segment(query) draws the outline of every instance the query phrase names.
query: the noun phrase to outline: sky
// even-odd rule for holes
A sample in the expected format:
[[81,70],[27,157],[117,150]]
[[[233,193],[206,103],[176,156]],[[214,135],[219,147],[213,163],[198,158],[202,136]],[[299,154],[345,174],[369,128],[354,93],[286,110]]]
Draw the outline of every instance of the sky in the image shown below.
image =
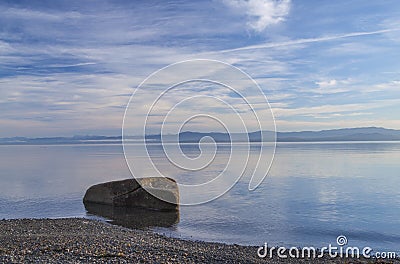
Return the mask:
[[[120,135],[125,109],[133,92],[150,74],[170,64],[190,59],[211,59],[231,64],[245,72],[258,83],[271,105],[278,131],[294,131],[373,126],[400,129],[400,2],[396,0],[377,1],[351,0],[342,1],[308,0],[247,0],[169,1],[4,1],[0,2],[0,137],[25,136],[32,137],[86,135]],[[199,121],[193,129],[214,130],[209,121]],[[209,89],[207,95],[219,94],[216,90]],[[195,86],[192,91],[201,94]],[[157,92],[148,88],[147,93]]]

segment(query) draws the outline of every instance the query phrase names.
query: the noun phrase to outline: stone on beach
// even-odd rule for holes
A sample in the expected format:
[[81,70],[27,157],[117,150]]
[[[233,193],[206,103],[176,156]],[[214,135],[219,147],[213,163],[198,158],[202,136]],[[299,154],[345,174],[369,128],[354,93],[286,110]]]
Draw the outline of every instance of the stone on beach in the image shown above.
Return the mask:
[[[90,187],[86,192],[83,201],[85,204],[90,203],[101,204],[119,207],[140,207],[159,210],[178,210],[179,196],[179,192],[177,184],[173,179],[160,177],[148,177],[150,178],[128,179],[97,184]],[[153,196],[154,193],[157,197]],[[162,199],[156,198],[161,197]]]

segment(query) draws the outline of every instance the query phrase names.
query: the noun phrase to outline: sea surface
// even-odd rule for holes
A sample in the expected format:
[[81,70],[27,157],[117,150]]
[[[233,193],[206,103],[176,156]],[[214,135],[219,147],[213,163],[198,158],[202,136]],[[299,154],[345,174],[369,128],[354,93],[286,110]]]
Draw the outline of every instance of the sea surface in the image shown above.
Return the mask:
[[[181,206],[177,221],[166,225],[148,227],[154,231],[171,236],[194,240],[215,241],[248,245],[259,245],[263,244],[289,246],[312,246],[320,248],[329,244],[336,245],[336,238],[340,235],[347,236],[348,246],[370,247],[377,251],[400,251],[400,142],[326,142],[322,143],[278,143],[274,161],[268,176],[255,191],[248,191],[249,176],[245,175],[230,191],[217,199],[201,205],[191,206]],[[125,161],[122,146],[109,144],[76,145],[40,145],[0,146],[0,219],[84,217],[104,219],[86,210],[82,202],[83,195],[88,187],[96,183],[132,177]],[[163,146],[155,144],[150,147],[149,153],[156,164],[169,175],[186,184],[199,183],[213,178],[229,159],[231,152],[228,145],[219,145],[213,166],[202,172],[178,171],[176,167],[171,166],[163,154]],[[200,152],[197,145],[185,144],[181,150],[189,156],[196,156]],[[253,143],[249,155],[253,159],[258,155],[260,148],[271,147]],[[243,159],[248,151],[243,147]]]

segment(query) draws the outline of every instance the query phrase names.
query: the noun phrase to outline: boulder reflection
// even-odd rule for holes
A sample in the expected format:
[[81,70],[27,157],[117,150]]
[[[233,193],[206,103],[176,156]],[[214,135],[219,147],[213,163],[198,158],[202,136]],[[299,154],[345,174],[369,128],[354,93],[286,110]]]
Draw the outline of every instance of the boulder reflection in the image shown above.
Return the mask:
[[110,219],[110,223],[121,226],[129,228],[135,228],[158,227],[171,227],[179,222],[179,211],[163,211],[151,210],[143,208],[127,207],[116,207],[108,205],[97,204],[93,203],[84,203],[85,207],[88,213]]

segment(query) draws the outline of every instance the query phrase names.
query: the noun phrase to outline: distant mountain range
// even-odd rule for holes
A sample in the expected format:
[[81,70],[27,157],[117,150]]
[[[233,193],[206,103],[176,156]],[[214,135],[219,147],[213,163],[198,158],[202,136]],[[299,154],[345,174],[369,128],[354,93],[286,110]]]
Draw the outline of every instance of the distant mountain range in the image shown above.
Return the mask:
[[46,137],[36,138],[18,137],[0,138],[0,145],[30,145],[53,144],[91,144],[114,143],[121,143],[121,136],[75,136],[71,137]]
[[[396,130],[374,127],[365,127],[363,128],[350,128],[329,130],[315,131],[287,132],[276,132],[277,142],[307,142],[330,141],[400,141],[400,130]],[[247,141],[247,137],[252,142],[271,141],[274,137],[271,131],[259,131],[246,134],[232,133],[232,134],[213,132],[208,133],[194,132],[183,132],[179,134],[179,142],[197,142],[202,138],[206,136],[212,137],[217,142],[230,142],[231,140],[235,142],[243,142]],[[160,142],[161,139],[160,135],[147,135],[146,139],[156,142]],[[168,135],[163,138],[168,142],[172,142],[176,141],[177,135]]]
[[[396,130],[376,127],[365,127],[361,128],[350,128],[329,130],[315,131],[287,132],[277,132],[277,142],[316,142],[339,141],[400,141],[400,130]],[[19,145],[52,144],[121,144],[122,136],[74,136],[72,137],[55,137],[33,138],[20,137],[0,138],[0,145]],[[212,138],[217,142],[246,142],[247,138],[252,142],[270,141],[274,138],[272,131],[259,131],[246,134],[236,133],[231,134],[215,132],[204,133],[200,132],[191,132],[183,132],[178,135],[166,135],[163,139],[167,142],[176,142],[179,138],[179,142],[188,143],[198,142],[202,138],[207,136]],[[161,142],[161,135],[147,135],[145,139],[149,142]],[[126,138],[133,142],[143,140],[138,136],[130,136]]]
[[292,142],[301,141],[400,141],[400,130],[389,129],[377,127],[364,127],[362,128],[350,128],[329,130],[315,131],[291,132],[283,132],[277,133],[278,141]]

